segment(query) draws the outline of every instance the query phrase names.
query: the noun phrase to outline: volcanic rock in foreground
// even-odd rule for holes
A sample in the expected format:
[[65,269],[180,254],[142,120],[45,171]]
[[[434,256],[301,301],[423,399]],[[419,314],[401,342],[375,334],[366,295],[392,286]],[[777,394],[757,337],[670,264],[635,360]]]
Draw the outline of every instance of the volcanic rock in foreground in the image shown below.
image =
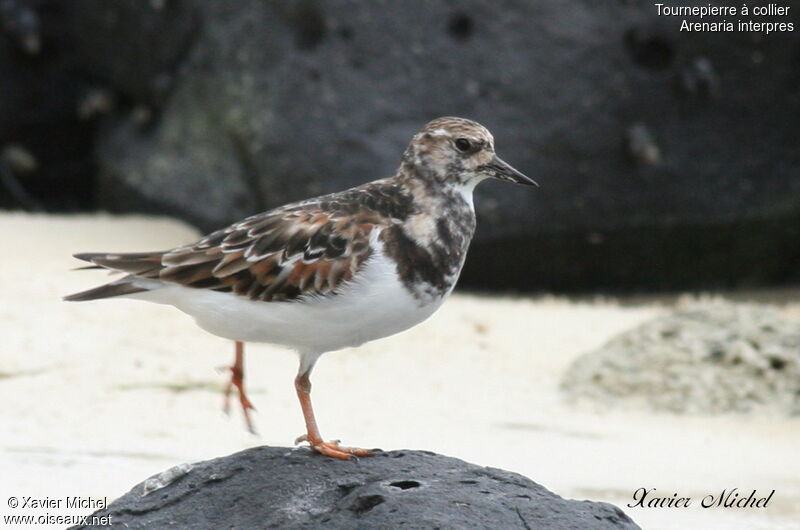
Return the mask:
[[135,528],[327,528],[546,528],[551,529],[584,528],[640,528],[617,507],[601,502],[566,500],[521,475],[502,470],[479,466],[425,451],[391,451],[355,461],[339,461],[313,454],[308,449],[257,447],[228,456],[191,465],[178,466],[145,481],[95,515],[110,515],[114,527]]

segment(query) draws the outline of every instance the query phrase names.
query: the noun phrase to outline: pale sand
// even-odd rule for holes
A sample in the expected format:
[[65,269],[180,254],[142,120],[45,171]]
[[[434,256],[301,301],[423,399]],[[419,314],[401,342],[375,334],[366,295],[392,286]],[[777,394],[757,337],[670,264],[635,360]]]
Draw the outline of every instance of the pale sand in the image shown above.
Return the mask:
[[[635,412],[599,413],[575,410],[563,404],[557,386],[562,372],[576,356],[598,346],[614,335],[668,310],[671,302],[571,301],[562,297],[501,298],[457,294],[429,321],[402,334],[354,349],[324,355],[314,373],[314,399],[323,435],[365,447],[425,449],[522,473],[565,497],[613,501],[645,528],[796,528],[800,517],[800,419],[735,416],[708,418]],[[232,343],[201,332],[188,316],[168,307],[123,300],[71,304],[60,301],[60,296],[95,285],[107,278],[98,271],[69,272],[81,263],[69,257],[77,251],[153,250],[191,241],[198,234],[184,225],[166,219],[100,216],[58,217],[0,213],[0,233],[7,253],[0,262],[0,323],[2,334],[0,365],[0,471],[0,514],[86,513],[80,510],[12,510],[6,507],[8,496],[90,496],[115,498],[146,477],[173,465],[225,455],[257,444],[288,445],[304,430],[292,383],[297,361],[293,353],[265,345],[248,346],[247,375],[261,437],[246,433],[238,407],[230,418],[221,414],[221,390],[227,377],[214,369],[232,361]],[[734,487],[765,493],[777,489],[769,509],[699,509],[701,496]],[[655,487],[661,493],[695,497],[689,509],[630,509],[624,506],[638,487]],[[800,312],[800,300],[793,295],[780,307],[795,318]]]

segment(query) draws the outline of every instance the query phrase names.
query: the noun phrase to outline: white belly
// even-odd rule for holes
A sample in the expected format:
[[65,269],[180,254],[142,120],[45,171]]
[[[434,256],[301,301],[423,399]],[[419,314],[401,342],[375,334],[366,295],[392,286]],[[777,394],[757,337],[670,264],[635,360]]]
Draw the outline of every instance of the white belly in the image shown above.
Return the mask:
[[136,294],[130,297],[174,306],[195,318],[198,325],[210,333],[233,340],[249,342],[263,342],[286,346],[304,354],[317,354],[358,345],[403,331],[425,320],[440,307],[445,297],[440,298],[422,305],[406,290],[397,277],[395,266],[378,247],[358,275],[337,295],[328,297],[315,297],[298,301],[266,302],[249,300],[237,295],[168,284],[150,291]]

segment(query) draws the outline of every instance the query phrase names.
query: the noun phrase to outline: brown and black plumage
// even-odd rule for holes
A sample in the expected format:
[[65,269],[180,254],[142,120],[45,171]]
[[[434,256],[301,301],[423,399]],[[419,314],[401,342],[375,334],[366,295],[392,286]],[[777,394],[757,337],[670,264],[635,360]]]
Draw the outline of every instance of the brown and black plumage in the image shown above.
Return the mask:
[[236,341],[236,361],[232,369],[231,385],[238,387],[245,414],[252,407],[243,389],[243,341],[279,343],[297,350],[302,358],[295,383],[306,421],[307,434],[302,437],[317,451],[339,458],[368,454],[364,450],[344,448],[321,439],[311,407],[309,374],[320,354],[394,334],[421,322],[436,310],[455,287],[476,225],[471,192],[480,181],[490,177],[523,184],[535,184],[496,156],[493,137],[484,127],[470,120],[448,117],[431,121],[413,137],[394,176],[337,193],[303,201],[258,214],[206,236],[195,243],[162,252],[117,254],[107,253],[82,253],[75,256],[96,266],[125,274],[109,284],[66,297],[69,302],[123,296],[173,305],[194,317],[201,328]]

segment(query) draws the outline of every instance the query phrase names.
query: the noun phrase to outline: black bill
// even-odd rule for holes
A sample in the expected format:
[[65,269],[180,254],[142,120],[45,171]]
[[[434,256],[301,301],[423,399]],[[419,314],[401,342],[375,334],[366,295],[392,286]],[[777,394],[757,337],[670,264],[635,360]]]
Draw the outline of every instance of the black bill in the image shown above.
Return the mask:
[[526,185],[539,186],[536,182],[514,168],[498,157],[494,156],[491,162],[485,166],[493,175],[492,176],[499,179],[519,184]]

